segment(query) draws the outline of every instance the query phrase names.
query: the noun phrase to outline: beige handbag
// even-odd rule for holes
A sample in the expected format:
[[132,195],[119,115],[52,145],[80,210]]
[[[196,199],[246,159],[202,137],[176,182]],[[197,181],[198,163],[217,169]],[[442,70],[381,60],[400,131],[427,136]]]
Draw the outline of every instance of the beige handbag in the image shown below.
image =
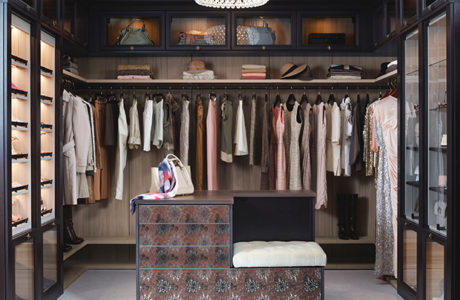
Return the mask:
[[[166,158],[170,163],[173,167],[173,171],[175,175],[178,188],[176,195],[188,195],[194,193],[194,188],[190,173],[191,175],[190,166],[184,166],[178,157],[172,154],[168,154]],[[158,171],[158,167],[153,167],[151,170],[151,186],[149,192],[153,193],[154,192],[159,192],[161,184],[160,176]]]

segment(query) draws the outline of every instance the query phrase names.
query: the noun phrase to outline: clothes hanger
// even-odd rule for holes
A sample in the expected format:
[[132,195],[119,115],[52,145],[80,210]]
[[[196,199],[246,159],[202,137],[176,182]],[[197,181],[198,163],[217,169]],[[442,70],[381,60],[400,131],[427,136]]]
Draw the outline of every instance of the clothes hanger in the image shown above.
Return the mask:
[[280,107],[282,103],[282,101],[279,93],[277,93],[275,100],[274,107]]
[[331,95],[330,93],[327,103],[332,105],[335,101],[336,103],[336,100],[334,95],[331,91]]
[[295,96],[292,92],[288,97],[287,101],[286,102],[286,107],[288,111],[292,111],[294,107],[296,100]]
[[322,98],[319,90],[318,93],[316,100],[316,103],[314,104],[318,105],[322,102]]

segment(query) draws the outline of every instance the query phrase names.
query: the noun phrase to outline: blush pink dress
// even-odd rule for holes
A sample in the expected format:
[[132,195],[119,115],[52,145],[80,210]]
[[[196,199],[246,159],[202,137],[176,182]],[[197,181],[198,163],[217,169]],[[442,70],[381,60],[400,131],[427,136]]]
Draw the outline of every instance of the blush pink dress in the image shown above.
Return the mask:
[[217,101],[209,100],[208,112],[206,120],[207,148],[207,184],[208,190],[218,190],[217,171],[217,129]]
[[279,108],[278,106],[273,109],[273,129],[276,145],[275,153],[276,165],[275,169],[276,171],[276,190],[286,190],[286,160],[284,140],[285,123],[284,114],[284,107],[282,103]]

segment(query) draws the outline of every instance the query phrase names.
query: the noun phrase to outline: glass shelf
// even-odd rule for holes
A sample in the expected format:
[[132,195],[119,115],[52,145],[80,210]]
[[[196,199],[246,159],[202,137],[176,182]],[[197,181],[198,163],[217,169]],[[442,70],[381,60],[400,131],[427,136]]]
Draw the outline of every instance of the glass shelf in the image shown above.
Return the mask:
[[418,217],[419,215],[419,198],[420,194],[419,185],[419,154],[418,150],[420,145],[419,132],[420,111],[417,109],[420,104],[419,100],[418,53],[418,44],[419,36],[417,30],[407,36],[405,42],[405,76],[404,80],[405,88],[405,140],[405,171],[405,216],[410,219],[415,223],[419,223]]
[[[12,15],[11,22],[11,80],[12,84],[11,103],[11,118],[12,122],[10,127],[12,140],[11,145],[11,174],[12,186],[18,187],[18,189],[12,189],[11,199],[12,215],[12,235],[15,237],[28,231],[31,229],[32,220],[30,186],[31,188],[31,167],[29,154],[31,151],[31,134],[29,126],[30,122],[30,96],[28,92],[30,89],[30,24],[15,15]],[[25,189],[20,189],[19,185],[28,187]]]
[[[40,100],[41,98],[40,111],[41,132],[40,139],[41,177],[46,178],[52,183],[55,178],[55,172],[54,151],[56,138],[54,129],[55,125],[55,103],[51,100],[55,98],[55,83],[54,79],[55,69],[55,38],[48,34],[42,31],[41,36],[41,62],[42,70],[46,70],[46,77],[42,71],[41,81]],[[51,184],[45,187],[41,184],[41,199],[37,200],[41,202],[41,223],[45,224],[55,219],[55,186]]]
[[313,17],[302,17],[302,45],[307,46],[355,46],[356,42],[356,36],[355,31],[356,23],[354,17]]
[[170,20],[170,36],[169,45],[174,46],[223,46],[227,45],[227,34],[226,17],[200,17],[172,16]]
[[137,17],[135,18],[111,17],[107,18],[106,43],[107,46],[157,46],[161,45],[161,24],[161,17]]
[[448,141],[447,132],[447,96],[446,92],[447,88],[446,81],[447,76],[446,27],[446,17],[443,15],[429,22],[428,29],[428,105],[429,109],[428,118],[428,154],[428,191],[427,195],[428,201],[427,207],[428,213],[428,224],[431,229],[442,235],[446,236],[447,218],[446,212],[447,208],[447,168],[448,164],[447,157],[447,145]]

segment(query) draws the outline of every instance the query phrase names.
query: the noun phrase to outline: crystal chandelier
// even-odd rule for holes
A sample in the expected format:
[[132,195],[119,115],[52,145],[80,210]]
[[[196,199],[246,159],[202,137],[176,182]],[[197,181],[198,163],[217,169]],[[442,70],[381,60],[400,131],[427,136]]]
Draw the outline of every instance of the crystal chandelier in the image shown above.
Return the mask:
[[258,7],[266,4],[269,0],[195,0],[196,3],[203,6],[216,8],[233,9],[247,8]]

